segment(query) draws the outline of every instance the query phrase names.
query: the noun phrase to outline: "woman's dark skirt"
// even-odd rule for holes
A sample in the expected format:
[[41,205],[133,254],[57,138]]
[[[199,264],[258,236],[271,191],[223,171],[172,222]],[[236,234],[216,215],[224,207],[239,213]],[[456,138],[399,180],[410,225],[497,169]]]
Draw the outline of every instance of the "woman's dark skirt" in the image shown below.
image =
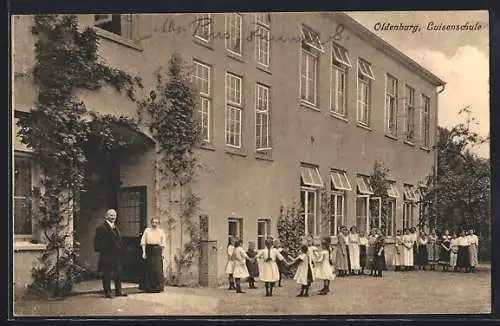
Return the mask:
[[162,292],[164,289],[163,261],[162,256],[162,247],[158,245],[146,245],[146,251],[145,272],[144,283],[143,287],[146,292]]
[[467,268],[470,266],[469,251],[468,246],[458,246],[457,264],[456,266],[460,268]]
[[386,270],[386,263],[385,256],[385,252],[383,249],[380,255],[378,255],[378,250],[375,254],[374,269],[375,270],[379,271]]
[[363,269],[367,267],[367,250],[366,245],[360,245],[360,265]]
[[[450,262],[450,251],[446,250],[443,248],[441,248],[439,252],[439,265],[448,266]],[[447,248],[449,244],[450,243],[446,243]]]
[[414,265],[417,265],[419,254],[419,246],[415,243],[414,242],[413,249]]
[[424,266],[428,265],[428,255],[427,246],[425,245],[419,245],[417,259],[417,265],[420,266]]

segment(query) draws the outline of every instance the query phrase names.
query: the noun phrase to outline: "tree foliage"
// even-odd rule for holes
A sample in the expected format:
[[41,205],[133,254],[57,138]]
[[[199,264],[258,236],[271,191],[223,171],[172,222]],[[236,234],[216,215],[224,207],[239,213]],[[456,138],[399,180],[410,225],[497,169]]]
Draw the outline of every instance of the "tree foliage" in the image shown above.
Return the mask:
[[437,229],[455,231],[473,228],[481,237],[480,248],[483,256],[489,257],[490,233],[491,229],[490,190],[491,185],[489,160],[479,157],[471,151],[473,147],[488,142],[488,139],[471,130],[471,126],[477,121],[470,115],[470,111],[468,107],[460,111],[461,116],[466,115],[465,121],[451,128],[439,128],[436,148],[438,157],[437,173],[431,173],[427,179],[428,190],[424,195],[426,200],[434,203],[431,207],[431,214],[434,218],[433,224]]
[[[390,170],[384,166],[383,162],[377,160],[374,164],[373,171],[370,177],[370,183],[374,192],[373,197],[379,197],[381,201],[381,228],[386,236],[389,227],[388,222],[388,215],[390,200],[387,190],[388,184],[388,180],[387,178],[390,172]],[[378,211],[378,204],[374,201],[370,201],[370,211]],[[379,228],[378,224],[373,225],[369,225],[369,228]],[[376,223],[375,219],[370,219],[371,223]]]
[[[293,257],[297,257],[300,253],[300,247],[303,242],[305,233],[305,227],[303,210],[301,208],[299,204],[295,204],[291,207],[285,207],[281,206],[279,216],[277,222],[277,227],[278,237],[283,247],[286,248],[288,254]],[[294,268],[292,268],[287,271],[287,276],[292,276],[294,273]]]

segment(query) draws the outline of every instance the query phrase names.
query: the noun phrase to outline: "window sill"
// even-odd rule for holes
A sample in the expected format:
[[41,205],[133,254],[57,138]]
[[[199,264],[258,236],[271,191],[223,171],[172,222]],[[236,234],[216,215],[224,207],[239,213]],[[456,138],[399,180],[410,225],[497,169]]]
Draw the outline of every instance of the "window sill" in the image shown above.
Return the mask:
[[110,32],[95,26],[93,26],[93,27],[96,32],[98,36],[116,43],[120,44],[138,51],[143,51],[142,47],[136,42],[130,39],[125,38],[121,36]]
[[397,141],[398,139],[397,137],[391,134],[387,134],[386,132],[385,137],[386,137],[393,140]]
[[13,246],[14,252],[31,251],[42,251],[46,249],[46,244],[36,244],[26,241],[14,241]]
[[432,149],[428,147],[422,146],[421,145],[420,149],[429,153],[429,151],[430,153]]
[[357,127],[364,129],[371,132],[372,131],[373,131],[370,127],[362,123],[358,122],[357,125]]
[[334,116],[334,118],[342,121],[348,123],[349,121],[346,117],[339,114],[333,111],[330,112],[330,113],[333,118]]
[[248,155],[246,151],[244,149],[240,148],[230,147],[228,146],[225,151],[227,154],[232,155],[243,157],[245,157]]
[[270,75],[272,75],[271,70],[270,72],[270,68],[269,66],[265,66],[261,64],[257,63],[257,64],[256,68],[261,71],[266,73]]
[[244,63],[244,62],[243,58],[241,54],[238,54],[227,49],[225,49],[225,54],[226,56],[242,63]]
[[268,150],[263,150],[261,151],[257,150],[255,154],[255,158],[259,160],[270,161],[270,162],[274,161],[272,157],[272,150],[270,149]]
[[207,48],[207,49],[214,50],[213,46],[211,41],[206,41],[198,37],[194,36],[193,39],[194,43],[195,43]]
[[215,146],[208,142],[206,142],[202,143],[199,147],[201,149],[205,150],[214,151],[216,150]]
[[310,109],[314,111],[321,112],[317,105],[313,104],[302,99],[300,101],[300,106],[306,108]]
[[404,142],[406,145],[413,146],[414,148],[415,144],[414,143],[407,140],[404,140]]

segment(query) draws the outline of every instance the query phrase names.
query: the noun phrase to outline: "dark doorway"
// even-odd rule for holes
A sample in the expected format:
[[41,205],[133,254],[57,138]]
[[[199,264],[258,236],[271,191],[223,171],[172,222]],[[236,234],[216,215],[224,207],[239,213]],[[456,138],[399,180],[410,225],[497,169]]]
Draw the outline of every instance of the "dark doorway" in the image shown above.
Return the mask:
[[147,225],[147,199],[146,201],[147,190],[147,186],[138,186],[136,187],[123,187],[118,190],[117,197],[117,213],[118,217],[117,221],[122,237],[124,245],[124,254],[123,269],[124,281],[139,283],[141,279],[143,264],[141,254],[140,241],[142,234]]

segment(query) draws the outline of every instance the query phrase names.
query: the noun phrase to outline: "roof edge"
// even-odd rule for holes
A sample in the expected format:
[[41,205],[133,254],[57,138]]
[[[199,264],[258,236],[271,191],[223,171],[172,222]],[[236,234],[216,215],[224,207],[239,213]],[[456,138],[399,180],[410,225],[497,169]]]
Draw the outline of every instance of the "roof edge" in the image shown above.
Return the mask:
[[411,70],[420,72],[423,78],[432,83],[437,87],[438,86],[446,85],[446,82],[427,69],[380,37],[372,32],[346,13],[342,12],[324,12],[329,18],[334,19],[350,28],[356,35],[380,49],[401,63],[406,67]]

